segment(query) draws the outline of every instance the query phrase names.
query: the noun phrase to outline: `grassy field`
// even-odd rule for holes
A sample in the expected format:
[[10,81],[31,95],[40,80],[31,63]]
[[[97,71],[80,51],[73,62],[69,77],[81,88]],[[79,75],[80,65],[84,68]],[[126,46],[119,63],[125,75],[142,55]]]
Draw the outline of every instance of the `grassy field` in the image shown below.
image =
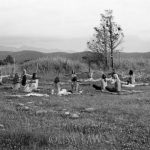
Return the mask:
[[[50,97],[25,97],[21,98],[17,97],[11,97],[12,92],[11,89],[6,89],[3,85],[0,89],[0,149],[7,150],[79,150],[128,150],[148,150],[150,147],[150,86],[136,87],[137,91],[142,89],[143,93],[124,95],[114,95],[97,92],[89,86],[82,86],[83,94],[81,95],[58,96],[54,95],[50,95]],[[50,94],[50,87],[45,86],[40,93],[46,93]]]

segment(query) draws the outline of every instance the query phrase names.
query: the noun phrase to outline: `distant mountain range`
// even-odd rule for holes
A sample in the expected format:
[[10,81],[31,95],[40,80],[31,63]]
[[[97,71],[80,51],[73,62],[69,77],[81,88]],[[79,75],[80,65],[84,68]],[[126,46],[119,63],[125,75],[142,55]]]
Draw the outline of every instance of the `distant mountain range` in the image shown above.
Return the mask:
[[[15,58],[16,62],[21,63],[21,62],[33,60],[44,57],[54,58],[55,57],[62,57],[74,60],[81,60],[83,56],[84,56],[88,53],[91,53],[87,51],[81,52],[72,53],[62,52],[58,52],[46,53],[37,51],[29,50],[22,50],[24,51],[11,52],[13,51],[0,51],[0,59],[4,59],[7,55],[10,55]],[[150,52],[140,53],[127,53],[121,52],[120,55],[121,58],[133,58],[137,59],[141,58],[148,59],[150,58]],[[0,49],[1,50],[1,46]]]
[[[44,37],[0,37],[0,51],[12,51],[31,50],[43,52],[48,52],[46,53],[53,52],[76,52],[80,52],[87,49],[87,41],[92,40],[93,36],[92,34],[91,37],[84,37],[72,38],[68,38]],[[137,36],[133,35],[126,35],[125,33],[125,37],[122,44],[120,46],[123,51],[128,52],[146,52],[150,51],[150,40],[149,38],[145,38],[143,39]]]

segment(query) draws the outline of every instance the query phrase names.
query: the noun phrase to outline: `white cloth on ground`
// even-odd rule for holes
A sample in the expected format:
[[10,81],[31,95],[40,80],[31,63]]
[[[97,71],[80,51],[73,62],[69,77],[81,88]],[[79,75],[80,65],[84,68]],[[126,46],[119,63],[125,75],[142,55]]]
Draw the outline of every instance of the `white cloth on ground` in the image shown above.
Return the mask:
[[136,86],[133,84],[126,84],[128,85],[124,84],[123,83],[122,87],[125,87],[132,88]]
[[65,95],[70,95],[71,93],[72,92],[68,92],[66,89],[62,89],[62,90],[58,92],[59,97],[60,96]]

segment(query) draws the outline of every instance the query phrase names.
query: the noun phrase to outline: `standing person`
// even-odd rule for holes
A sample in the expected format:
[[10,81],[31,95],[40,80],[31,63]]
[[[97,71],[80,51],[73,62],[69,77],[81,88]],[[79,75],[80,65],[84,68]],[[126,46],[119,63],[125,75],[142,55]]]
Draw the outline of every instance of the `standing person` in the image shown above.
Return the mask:
[[20,86],[20,78],[18,73],[15,73],[15,75],[13,79],[13,88],[15,91],[19,90]]
[[39,79],[38,81],[37,74],[35,73],[33,73],[31,81],[31,87],[30,85],[31,90],[37,90],[38,86]]
[[77,76],[74,70],[72,72],[71,80],[72,84],[71,82],[71,88],[73,94],[74,90],[77,94],[79,91],[79,83],[77,81]]

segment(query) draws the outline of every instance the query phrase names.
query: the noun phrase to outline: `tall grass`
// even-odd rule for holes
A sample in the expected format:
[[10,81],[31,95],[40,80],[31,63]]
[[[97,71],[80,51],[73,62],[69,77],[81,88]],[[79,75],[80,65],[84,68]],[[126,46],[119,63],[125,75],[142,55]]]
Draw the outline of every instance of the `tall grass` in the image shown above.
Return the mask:
[[8,64],[9,65],[0,66],[0,70],[3,76],[4,75],[9,75],[14,73],[16,71],[17,73],[19,68],[18,65],[14,65]]
[[46,57],[44,58],[39,58],[39,59],[24,63],[20,68],[21,70],[25,69],[30,73],[36,72],[41,75],[44,76],[46,77],[44,78],[51,78],[57,75],[66,74],[70,74],[72,70],[75,70],[77,72],[86,71],[88,70],[87,65],[78,61],[71,60],[66,58],[59,57],[51,58]]
[[114,60],[114,64],[115,68],[120,70],[125,71],[131,69],[135,70],[140,72],[144,70],[146,71],[148,67],[149,69],[150,65],[150,61],[148,59],[140,58],[137,59],[133,58],[121,58],[120,60],[116,59]]
[[[71,71],[74,70],[77,72],[88,72],[88,65],[78,60],[73,60],[65,58],[60,57],[56,57],[52,58],[45,57],[43,58],[38,58],[40,59],[30,61],[23,64],[19,66],[17,64],[15,67],[15,71],[21,73],[23,69],[26,69],[28,73],[32,74],[33,72],[37,72],[38,74],[38,76],[40,76],[45,80],[49,80],[54,79],[55,76],[59,75],[64,81],[65,79],[64,73],[65,74],[70,74],[71,76]],[[141,58],[137,59],[133,58],[122,58],[120,59],[114,59],[114,66],[117,72],[123,75],[124,74],[128,74],[129,70],[132,69],[137,73],[140,75],[143,73],[150,74],[149,67],[150,69],[150,60]],[[0,68],[2,72],[3,75],[10,74],[13,72],[14,66],[12,65],[8,65]],[[99,73],[95,73],[94,74],[94,78],[96,78],[101,77],[101,73],[98,72],[101,70],[102,72],[103,68],[104,67],[97,66],[96,64],[92,64],[91,66],[91,70],[94,70]],[[111,67],[108,71],[109,72],[111,71]]]

